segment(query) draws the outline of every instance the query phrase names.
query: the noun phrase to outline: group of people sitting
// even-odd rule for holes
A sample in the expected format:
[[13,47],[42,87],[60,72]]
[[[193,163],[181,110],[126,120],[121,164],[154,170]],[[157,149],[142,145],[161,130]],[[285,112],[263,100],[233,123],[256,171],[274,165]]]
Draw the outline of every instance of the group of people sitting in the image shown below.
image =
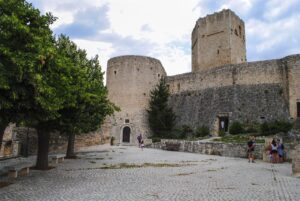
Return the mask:
[[282,163],[284,160],[284,146],[280,139],[276,139],[274,138],[269,144],[266,148],[266,151],[269,157],[270,162],[275,163]]
[[[280,139],[273,138],[273,139],[265,149],[266,152],[269,158],[269,161],[273,163],[282,163],[284,160],[284,146]],[[250,164],[250,162],[254,163],[254,155],[255,141],[255,137],[253,136],[251,136],[247,144],[248,148],[247,150],[249,162]]]

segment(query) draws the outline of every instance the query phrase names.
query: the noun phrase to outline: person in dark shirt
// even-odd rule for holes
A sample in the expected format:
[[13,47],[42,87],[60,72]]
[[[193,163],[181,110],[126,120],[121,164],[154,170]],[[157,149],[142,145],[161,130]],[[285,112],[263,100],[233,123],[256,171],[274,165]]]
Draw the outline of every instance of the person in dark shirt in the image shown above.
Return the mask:
[[249,162],[255,163],[254,158],[254,154],[255,140],[254,136],[251,136],[247,144],[248,146],[247,152],[248,154],[248,162],[251,163]]

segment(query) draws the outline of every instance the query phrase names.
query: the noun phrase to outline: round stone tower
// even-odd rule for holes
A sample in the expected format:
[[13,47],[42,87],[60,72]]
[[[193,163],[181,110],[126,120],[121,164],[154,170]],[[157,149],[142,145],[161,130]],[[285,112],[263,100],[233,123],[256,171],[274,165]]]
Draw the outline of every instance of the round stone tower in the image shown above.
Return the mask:
[[108,61],[107,70],[107,84],[109,100],[119,107],[122,111],[117,112],[109,119],[110,131],[110,135],[114,137],[116,144],[135,144],[137,136],[142,132],[143,138],[147,138],[150,133],[148,123],[146,110],[148,107],[150,92],[159,81],[162,76],[166,76],[166,73],[160,61],[153,58],[141,56],[121,56],[119,57],[112,58]]

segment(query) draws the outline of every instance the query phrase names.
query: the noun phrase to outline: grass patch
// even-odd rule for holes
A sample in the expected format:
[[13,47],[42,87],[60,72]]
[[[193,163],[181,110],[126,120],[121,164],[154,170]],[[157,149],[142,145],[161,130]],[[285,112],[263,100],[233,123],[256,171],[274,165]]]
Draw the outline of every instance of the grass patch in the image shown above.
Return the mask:
[[90,157],[88,157],[84,159],[91,160],[104,160],[104,158],[100,157],[102,158],[95,157],[97,158]]
[[138,168],[155,167],[155,168],[166,167],[180,167],[193,165],[195,164],[179,164],[161,163],[152,163],[134,164],[125,163],[121,163],[119,164],[109,165],[101,167],[101,169],[123,169]]
[[135,164],[125,163],[121,163],[119,164],[113,164],[109,165],[103,164],[105,166],[95,167],[84,168],[74,169],[65,169],[65,171],[74,171],[87,170],[104,169],[125,169],[142,168],[153,167],[157,168],[166,167],[176,167],[191,166],[196,164],[190,164],[186,163],[182,164],[178,164],[162,163],[151,163]]
[[[242,143],[246,144],[249,140],[249,135],[228,135],[230,136],[226,136],[216,139],[212,140],[218,142],[231,143]],[[263,139],[256,139],[256,143],[260,144],[261,142],[262,144],[266,141]]]
[[192,173],[179,173],[175,175],[172,176],[186,176],[191,175],[196,173],[190,172]]

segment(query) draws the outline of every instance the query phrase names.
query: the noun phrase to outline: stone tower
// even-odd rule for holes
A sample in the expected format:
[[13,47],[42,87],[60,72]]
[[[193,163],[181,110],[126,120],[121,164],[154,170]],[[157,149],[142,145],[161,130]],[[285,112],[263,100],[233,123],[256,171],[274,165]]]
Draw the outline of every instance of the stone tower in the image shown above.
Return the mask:
[[162,76],[166,76],[166,73],[160,61],[153,58],[142,56],[121,56],[112,58],[108,61],[107,70],[107,87],[109,100],[116,104],[121,110],[117,112],[110,118],[108,123],[111,127],[109,129],[111,134],[115,139],[115,144],[135,144],[138,134],[142,133],[144,138],[147,138],[150,134],[148,123],[146,110],[148,107],[150,92],[157,83],[158,83]]
[[211,15],[207,15],[206,17],[198,19],[192,33],[192,72],[201,71],[228,64],[236,64],[246,62],[245,32],[245,28],[244,23],[232,10],[227,9]]

